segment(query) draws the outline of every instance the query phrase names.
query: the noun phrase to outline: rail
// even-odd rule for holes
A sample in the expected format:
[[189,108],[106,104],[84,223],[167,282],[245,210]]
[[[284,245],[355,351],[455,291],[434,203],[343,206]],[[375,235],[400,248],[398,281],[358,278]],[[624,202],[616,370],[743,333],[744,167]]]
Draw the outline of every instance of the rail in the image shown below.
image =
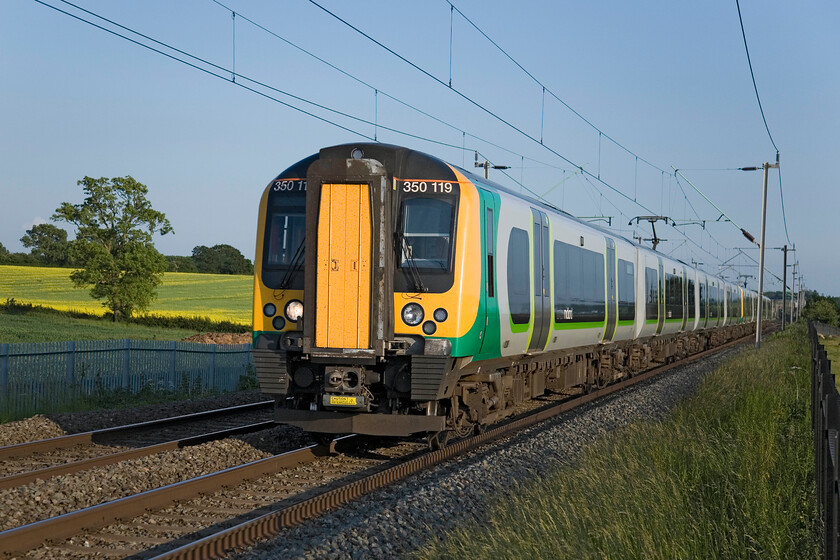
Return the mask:
[[823,560],[838,560],[840,556],[840,535],[838,524],[840,520],[840,444],[840,397],[824,346],[819,343],[817,326],[809,320],[809,333],[811,349],[811,373],[812,385],[811,405],[815,458],[815,478],[817,493],[817,501],[824,525]]

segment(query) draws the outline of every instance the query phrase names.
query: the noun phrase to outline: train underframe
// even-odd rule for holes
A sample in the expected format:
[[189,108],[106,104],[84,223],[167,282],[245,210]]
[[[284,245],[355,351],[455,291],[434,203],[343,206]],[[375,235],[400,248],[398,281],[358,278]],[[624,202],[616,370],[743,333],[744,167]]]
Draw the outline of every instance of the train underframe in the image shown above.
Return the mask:
[[635,340],[520,356],[513,360],[509,358],[472,362],[467,358],[449,358],[444,347],[433,347],[419,354],[396,353],[372,365],[331,363],[327,360],[302,359],[302,354],[254,350],[261,390],[275,399],[275,422],[297,426],[314,434],[358,433],[387,436],[427,434],[431,448],[441,448],[451,436],[461,437],[480,432],[487,426],[514,413],[516,405],[549,392],[555,393],[590,392],[660,365],[680,360],[697,353],[711,349],[754,332],[755,325],[751,323],[651,337]]

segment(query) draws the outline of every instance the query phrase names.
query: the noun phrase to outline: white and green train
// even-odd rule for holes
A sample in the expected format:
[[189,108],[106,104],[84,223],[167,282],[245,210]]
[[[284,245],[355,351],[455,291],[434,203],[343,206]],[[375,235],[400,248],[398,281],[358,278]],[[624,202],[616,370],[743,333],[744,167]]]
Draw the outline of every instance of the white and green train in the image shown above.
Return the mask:
[[531,199],[424,153],[385,144],[354,144],[330,147],[289,167],[267,186],[260,202],[255,263],[254,316],[254,357],[262,392],[275,397],[275,420],[321,434],[356,433],[398,436],[426,433],[437,443],[450,434],[466,435],[511,413],[514,404],[550,391],[590,390],[666,362],[676,360],[753,332],[758,302],[756,294],[578,219],[543,201]]

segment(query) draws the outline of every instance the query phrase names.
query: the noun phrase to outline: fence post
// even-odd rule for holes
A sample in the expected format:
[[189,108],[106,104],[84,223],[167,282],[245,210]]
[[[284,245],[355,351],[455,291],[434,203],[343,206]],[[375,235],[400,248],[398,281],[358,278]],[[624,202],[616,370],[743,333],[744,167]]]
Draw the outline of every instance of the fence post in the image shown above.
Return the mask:
[[836,471],[837,453],[836,445],[837,441],[838,405],[838,397],[830,392],[825,398],[826,412],[826,427],[823,438],[823,458],[822,465],[823,481],[821,490],[822,494],[825,544],[824,546],[825,558],[832,559],[836,558],[837,530],[835,480],[834,475]]
[[75,366],[75,341],[68,341],[67,344],[66,355],[67,353],[66,380],[68,384],[68,389],[72,387],[74,382],[75,374],[74,376]]
[[216,349],[217,345],[215,343],[211,345],[211,355],[210,368],[209,383],[209,387],[202,388],[206,391],[209,388],[216,389],[216,377],[215,373],[216,363]]
[[0,405],[2,405],[0,412],[7,414],[11,414],[11,397],[9,391],[9,362],[10,346],[7,342],[0,344]]
[[175,356],[178,351],[178,343],[173,340],[173,341],[169,343],[169,377],[172,381],[174,388],[175,378]]
[[122,387],[129,390],[130,355],[131,347],[131,339],[124,339],[123,357],[122,370]]

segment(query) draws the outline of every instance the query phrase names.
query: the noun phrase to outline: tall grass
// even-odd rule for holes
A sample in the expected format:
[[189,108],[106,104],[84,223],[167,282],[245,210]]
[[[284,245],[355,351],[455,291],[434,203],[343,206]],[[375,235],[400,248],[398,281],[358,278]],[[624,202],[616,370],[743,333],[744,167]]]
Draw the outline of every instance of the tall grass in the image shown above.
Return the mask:
[[803,326],[795,326],[767,340],[760,351],[746,350],[708,376],[695,397],[679,406],[662,422],[636,424],[612,434],[588,449],[576,465],[544,480],[530,481],[508,493],[505,500],[495,505],[485,526],[466,526],[431,544],[419,553],[419,558],[536,558],[669,559],[817,558],[819,552],[810,428],[809,349]]

